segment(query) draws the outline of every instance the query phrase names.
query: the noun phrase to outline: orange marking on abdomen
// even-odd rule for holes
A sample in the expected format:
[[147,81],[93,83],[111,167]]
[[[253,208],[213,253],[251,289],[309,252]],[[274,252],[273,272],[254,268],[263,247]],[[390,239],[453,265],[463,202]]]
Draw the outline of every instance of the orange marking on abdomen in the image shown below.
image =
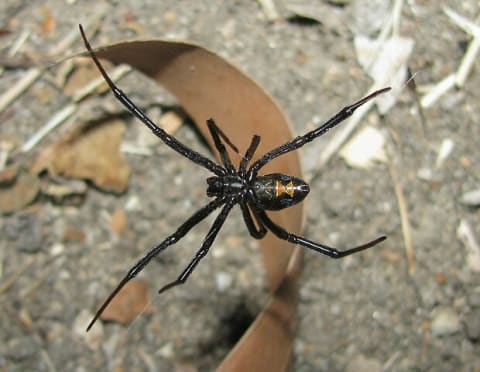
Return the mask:
[[282,195],[284,193],[288,194],[289,196],[293,198],[295,192],[293,182],[291,181],[286,185],[279,181],[276,181],[275,189],[276,191],[276,197],[278,197]]
[[289,196],[293,198],[294,194],[294,186],[292,181],[290,181],[286,186],[286,192]]

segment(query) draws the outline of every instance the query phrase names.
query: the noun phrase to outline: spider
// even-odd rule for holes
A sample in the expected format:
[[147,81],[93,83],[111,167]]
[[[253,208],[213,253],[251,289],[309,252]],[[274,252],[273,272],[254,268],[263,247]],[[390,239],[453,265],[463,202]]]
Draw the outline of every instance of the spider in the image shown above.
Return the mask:
[[261,140],[260,136],[254,134],[237,170],[233,164],[226,149],[226,144],[239,154],[238,150],[212,119],[207,119],[207,125],[216,149],[220,155],[221,165],[189,148],[159,127],[140,110],[112,81],[92,49],[81,25],[78,25],[86,48],[101,74],[118,100],[168,146],[191,161],[209,170],[214,175],[206,179],[207,186],[206,195],[214,199],[189,218],[171,235],[154,247],[131,268],[99,308],[87,328],[88,332],[112,300],[127,283],[139,274],[150,261],[166,248],[176,243],[182,238],[196,225],[217,209],[221,209],[196,254],[188,265],[175,280],[162,287],[158,293],[162,293],[178,285],[184,284],[201,260],[208,252],[229,213],[235,205],[239,205],[247,228],[251,236],[256,239],[262,239],[268,230],[279,238],[311,249],[332,258],[341,258],[374,246],[385,240],[387,236],[381,236],[364,244],[342,251],[289,232],[271,220],[266,211],[275,211],[290,207],[301,202],[310,191],[309,185],[304,181],[296,177],[279,173],[258,175],[261,168],[274,159],[286,153],[296,150],[317,138],[352,115],[356,109],[375,97],[391,89],[389,88],[380,89],[352,104],[345,107],[319,127],[301,136],[295,138],[271,150],[250,165],[249,164]]

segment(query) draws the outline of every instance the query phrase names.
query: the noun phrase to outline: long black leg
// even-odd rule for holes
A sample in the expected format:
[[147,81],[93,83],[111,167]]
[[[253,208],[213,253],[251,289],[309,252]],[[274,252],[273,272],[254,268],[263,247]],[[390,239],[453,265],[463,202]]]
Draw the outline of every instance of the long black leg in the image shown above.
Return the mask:
[[180,275],[179,275],[177,279],[169,283],[160,289],[159,292],[160,293],[164,292],[171,288],[182,284],[186,282],[186,281],[202,258],[208,253],[209,249],[214,241],[226,218],[228,214],[231,210],[235,203],[234,199],[226,202],[226,204],[220,213],[215,220],[212,226],[204,240],[201,247],[197,252],[193,259]]
[[168,146],[180,154],[197,164],[209,170],[218,176],[222,176],[226,175],[224,168],[178,141],[175,137],[171,136],[158,126],[149,118],[126,96],[124,92],[115,85],[103,67],[90,45],[86,37],[83,27],[79,25],[80,31],[86,47],[89,53],[100,72],[115,96],[131,113],[141,121],[158,137]]
[[342,251],[338,251],[337,249],[321,244],[312,241],[288,232],[283,228],[273,222],[264,211],[260,209],[256,209],[256,212],[263,223],[267,228],[279,238],[295,244],[298,244],[333,258],[341,258],[372,247],[387,239],[385,235],[359,246]]
[[216,130],[221,138],[232,148],[232,150],[238,154],[239,152],[238,148],[234,145],[228,137],[214,121],[212,118],[208,119],[211,120],[215,125]]
[[[256,220],[257,226],[253,220],[252,215],[246,202],[242,201],[239,203],[242,211],[244,221],[251,236],[256,239],[262,239],[266,235],[267,231],[264,225],[257,218]],[[257,227],[258,224],[258,229]]]
[[234,150],[238,151],[228,138],[220,129],[216,124],[213,119],[207,119],[207,126],[214,141],[214,144],[218,152],[219,152],[222,163],[225,167],[231,174],[235,174],[235,168],[232,163],[229,155],[225,147],[220,138],[224,139],[226,143],[230,145]]
[[217,198],[198,211],[193,215],[177,229],[177,231],[168,237],[162,242],[153,248],[131,268],[125,276],[111,293],[98,310],[93,318],[87,327],[87,333],[112,300],[125,285],[131,280],[138,275],[139,272],[156,256],[167,247],[176,243],[191,229],[221,205],[225,203],[225,198]]
[[339,112],[318,128],[311,131],[302,136],[299,136],[280,146],[268,152],[255,162],[252,165],[249,170],[248,175],[250,180],[254,178],[259,170],[261,168],[266,164],[275,158],[281,155],[297,149],[309,142],[322,135],[352,115],[356,109],[375,97],[388,91],[392,88],[387,87],[376,91],[356,102],[351,105],[345,107]]
[[[265,227],[258,218],[255,218],[257,226],[253,220],[251,212],[244,197],[239,203],[241,208],[244,221],[249,232],[252,237],[256,239],[261,239],[266,235],[267,231]],[[254,135],[248,148],[246,152],[241,161],[239,168],[239,174],[243,177],[245,177],[246,171],[247,166],[256,150],[260,142],[260,136]]]
[[240,163],[239,170],[239,174],[243,177],[244,177],[246,173],[246,169],[256,150],[257,149],[260,142],[261,137],[257,135],[254,135],[248,148]]

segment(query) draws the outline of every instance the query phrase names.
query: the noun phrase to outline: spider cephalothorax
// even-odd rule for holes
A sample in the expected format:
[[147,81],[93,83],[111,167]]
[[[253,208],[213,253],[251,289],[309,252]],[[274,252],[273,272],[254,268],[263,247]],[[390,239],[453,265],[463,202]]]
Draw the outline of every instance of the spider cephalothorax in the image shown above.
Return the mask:
[[153,122],[113,83],[90,46],[81,25],[80,30],[86,47],[99,70],[117,99],[135,116],[168,146],[188,159],[212,172],[215,175],[207,179],[207,195],[214,199],[184,222],[176,231],[154,247],[131,268],[98,310],[86,329],[89,330],[118,292],[146,266],[152,259],[169,246],[176,243],[189,232],[192,228],[218,208],[223,207],[214,221],[200,248],[190,263],[177,278],[160,289],[160,293],[185,282],[201,259],[206,255],[233,206],[239,205],[247,228],[251,236],[257,239],[263,238],[269,230],[279,238],[295,244],[298,244],[333,258],[340,258],[369,248],[385,240],[386,236],[381,236],[367,243],[342,251],[291,233],[272,221],[265,211],[284,209],[301,202],[311,190],[306,182],[296,177],[279,173],[258,175],[259,170],[272,160],[284,154],[295,150],[317,138],[352,115],[356,109],[376,96],[389,90],[390,88],[381,89],[352,104],[345,107],[330,119],[319,127],[271,150],[249,165],[260,142],[260,136],[254,135],[237,169],[233,164],[226,149],[225,143],[238,153],[237,149],[211,118],[206,122],[216,149],[220,156],[221,164],[216,163],[184,145]]

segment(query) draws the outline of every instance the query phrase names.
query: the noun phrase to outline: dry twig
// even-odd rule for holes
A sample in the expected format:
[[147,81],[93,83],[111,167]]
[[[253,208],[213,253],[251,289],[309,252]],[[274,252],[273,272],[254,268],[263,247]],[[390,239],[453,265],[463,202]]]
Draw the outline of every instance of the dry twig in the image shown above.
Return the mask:
[[412,238],[411,229],[408,212],[403,191],[400,182],[397,169],[391,158],[389,156],[388,164],[391,177],[397,201],[400,217],[402,229],[402,233],[404,241],[407,260],[408,270],[409,275],[413,275],[415,271],[414,258]]
[[[19,150],[24,153],[30,151],[52,131],[77,112],[79,107],[78,103],[95,91],[105,81],[101,77],[93,80],[77,90],[77,92],[73,94],[72,103],[68,104],[59,111],[54,114],[46,124],[35,133],[30,138]],[[132,71],[131,67],[124,65],[120,65],[111,74],[112,80],[116,82],[117,81],[131,71]]]
[[463,87],[472,69],[477,57],[477,55],[480,50],[480,27],[449,8],[445,7],[444,12],[453,22],[467,33],[473,37],[473,38],[469,45],[459,66],[456,71],[445,78],[438,83],[426,94],[421,98],[421,103],[424,108],[431,106],[441,96],[456,86],[459,88]]
[[[4,111],[10,104],[22,94],[40,77],[44,70],[44,68],[35,67],[28,70],[25,75],[21,78],[19,82],[12,84],[12,88],[5,92],[0,98],[0,113]],[[77,41],[80,36],[77,29],[75,28],[63,38],[51,52],[50,55],[57,56],[65,52],[73,43]],[[106,7],[105,7],[96,13],[94,19],[91,20],[87,28],[93,29],[95,26],[101,19],[105,13]]]
[[9,290],[9,289],[23,274],[25,272],[32,266],[36,259],[32,258],[29,260],[21,267],[14,273],[13,273],[11,277],[4,282],[0,287],[0,295]]

